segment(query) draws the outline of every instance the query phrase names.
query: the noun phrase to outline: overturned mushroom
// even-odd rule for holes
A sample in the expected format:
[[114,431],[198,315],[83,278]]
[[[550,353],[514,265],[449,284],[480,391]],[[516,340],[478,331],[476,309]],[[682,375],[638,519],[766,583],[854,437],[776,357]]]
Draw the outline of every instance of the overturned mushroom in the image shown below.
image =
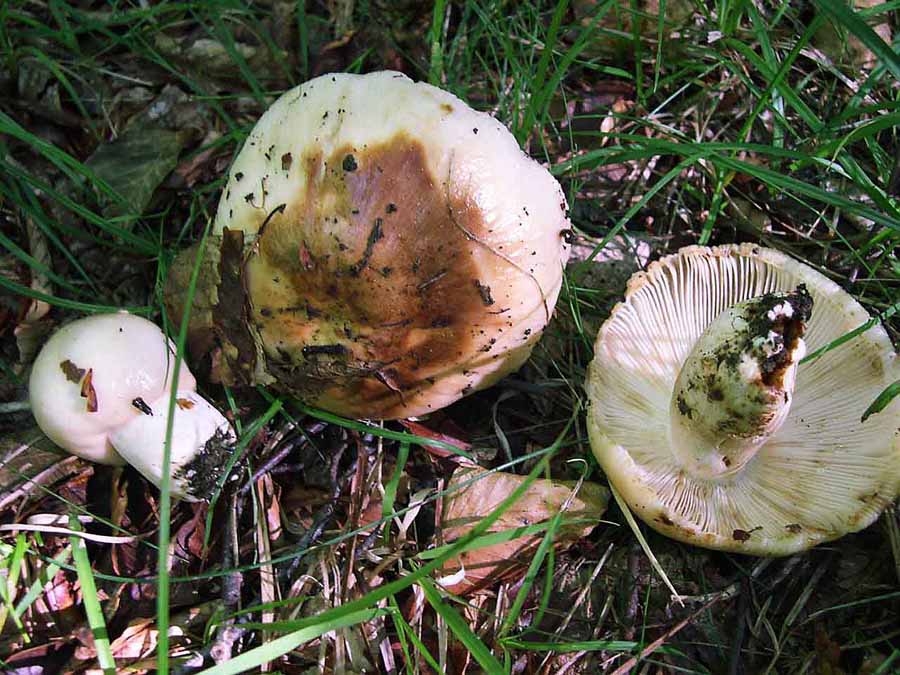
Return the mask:
[[[364,75],[336,74],[319,77],[284,94],[259,120],[231,169],[207,248],[189,331],[189,348],[195,360],[208,356],[213,380],[231,384],[268,384],[329,410],[354,417],[393,418],[425,414],[498,380],[524,363],[553,311],[568,253],[567,203],[556,180],[542,167],[522,153],[509,131],[489,115],[474,111],[453,95],[391,71]],[[198,251],[191,247],[173,265],[165,292],[173,316],[181,316],[191,262]]]
[[861,414],[900,370],[888,334],[879,326],[805,364],[802,358],[869,320],[867,312],[848,294],[815,270],[778,252],[750,245],[688,248],[655,263],[631,279],[626,296],[600,330],[586,385],[590,399],[589,426],[591,445],[608,478],[638,516],[659,531],[680,540],[712,548],[764,555],[785,555],[866,527],[900,491],[900,438],[897,427],[900,400],[862,424]]
[[[129,463],[156,485],[160,484],[175,355],[174,346],[154,323],[126,312],[82,318],[63,327],[46,342],[33,365],[29,386],[32,410],[39,426],[54,443],[74,454],[99,463],[116,464]],[[196,393],[196,381],[185,364],[181,366],[174,394],[176,398],[170,458],[172,495],[194,501],[205,496],[218,478],[235,441],[234,432],[222,414]]]

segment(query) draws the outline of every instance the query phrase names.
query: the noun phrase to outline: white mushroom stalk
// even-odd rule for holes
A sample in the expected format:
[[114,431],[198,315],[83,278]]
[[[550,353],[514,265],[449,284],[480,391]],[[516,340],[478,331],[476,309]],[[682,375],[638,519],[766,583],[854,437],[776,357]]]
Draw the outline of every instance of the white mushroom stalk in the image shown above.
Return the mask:
[[[561,286],[562,271],[569,254],[567,204],[559,184],[547,170],[522,152],[511,133],[492,116],[476,111],[451,94],[393,71],[363,75],[335,74],[320,76],[282,95],[259,120],[232,166],[219,206],[196,293],[188,338],[192,358],[209,364],[212,380],[235,385],[265,384],[345,416],[388,419],[427,414],[494,383],[524,364],[551,316]],[[182,316],[191,266],[175,264],[165,290],[171,316]],[[197,249],[188,249],[180,259],[193,261]]]
[[[63,327],[46,342],[33,366],[29,386],[32,411],[39,426],[54,443],[74,454],[99,463],[114,464],[129,463],[158,487],[163,477],[163,456],[175,358],[174,346],[154,323],[126,312],[82,318]],[[177,384],[170,455],[170,488],[172,495],[192,502],[207,497],[220,476],[236,440],[232,427],[221,413],[196,393],[196,381],[185,364],[181,365]]]
[[867,527],[900,492],[900,399],[862,422],[863,412],[900,373],[897,357],[885,330],[877,324],[854,339],[801,364],[804,354],[822,348],[871,320],[866,310],[839,286],[811,268],[779,252],[752,245],[689,248],[657,262],[631,279],[624,301],[617,305],[599,333],[586,384],[590,402],[588,425],[592,450],[613,485],[637,515],[657,530],[680,540],[708,547],[761,555],[786,555]]
[[740,471],[759,449],[784,423],[790,410],[799,362],[807,351],[802,336],[814,302],[803,284],[793,293],[768,293],[725,309],[702,333],[679,371],[672,396],[670,410],[672,421],[672,449],[689,472],[696,477],[710,478]]

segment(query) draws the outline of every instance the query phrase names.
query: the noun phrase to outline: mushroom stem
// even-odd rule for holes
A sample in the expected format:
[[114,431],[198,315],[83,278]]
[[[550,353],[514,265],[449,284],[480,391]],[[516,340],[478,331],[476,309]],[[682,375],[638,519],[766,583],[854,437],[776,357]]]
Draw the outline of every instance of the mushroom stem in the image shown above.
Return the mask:
[[793,292],[785,294],[766,294],[735,305],[721,313],[701,335],[680,370],[671,401],[671,436],[676,455],[687,472],[699,478],[725,477],[740,470],[786,419],[790,409],[798,364],[806,352],[803,334],[812,309],[812,299],[803,284]]
[[[196,392],[188,390],[177,391],[173,415],[170,457],[170,490],[173,496],[193,502],[209,497],[226,467],[229,456],[233,453],[236,440],[231,424],[217,409]],[[150,481],[159,487],[162,483],[164,449],[168,419],[170,392],[151,402],[142,402],[141,413],[112,433],[109,440],[123,458]]]

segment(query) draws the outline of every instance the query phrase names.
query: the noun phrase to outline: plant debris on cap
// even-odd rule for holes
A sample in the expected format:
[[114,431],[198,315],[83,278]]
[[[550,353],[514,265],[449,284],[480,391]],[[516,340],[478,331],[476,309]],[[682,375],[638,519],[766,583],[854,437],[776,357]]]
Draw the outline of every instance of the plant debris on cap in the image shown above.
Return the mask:
[[615,488],[639,517],[663,534],[701,546],[760,555],[786,555],[867,527],[900,492],[900,399],[862,423],[862,414],[885,387],[900,376],[896,355],[884,329],[878,324],[854,339],[801,364],[802,358],[871,320],[866,310],[839,286],[811,268],[777,251],[746,244],[711,248],[689,247],[657,262],[631,279],[626,296],[600,330],[586,384],[590,402],[588,421],[592,450]]
[[[508,130],[491,116],[473,110],[453,95],[392,71],[363,75],[339,74],[320,76],[284,94],[259,120],[232,167],[217,213],[193,307],[188,341],[193,359],[206,359],[214,380],[230,384],[268,384],[331,411],[353,417],[398,418],[428,413],[495,382],[524,363],[554,310],[569,249],[567,203],[559,185],[549,172],[523,153]],[[180,316],[196,248],[183,252],[172,269],[165,292],[172,316]]]

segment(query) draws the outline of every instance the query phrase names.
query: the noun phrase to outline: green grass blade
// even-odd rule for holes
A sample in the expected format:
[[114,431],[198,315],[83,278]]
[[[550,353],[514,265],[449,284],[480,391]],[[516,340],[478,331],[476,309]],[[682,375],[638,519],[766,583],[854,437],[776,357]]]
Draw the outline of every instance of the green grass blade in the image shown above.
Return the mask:
[[533,557],[530,563],[521,586],[501,625],[498,635],[501,639],[506,636],[515,624],[519,617],[536,578],[545,559],[552,548],[564,514],[561,509],[550,522],[547,531]]
[[0,610],[0,630],[1,632],[8,616],[11,616],[18,630],[26,643],[31,641],[19,615],[15,612],[12,593],[15,589],[20,576],[25,555],[28,547],[24,533],[19,533],[16,537],[16,544],[9,553],[5,554],[0,562],[5,563],[8,571],[5,577],[0,577],[0,596],[3,606]]
[[14,612],[16,616],[21,617],[44,591],[45,585],[52,581],[58,571],[62,569],[61,565],[67,562],[72,554],[72,549],[69,546],[61,551],[53,558],[54,562],[41,569],[38,577],[31,585],[25,594],[16,605]]
[[[73,556],[82,593],[82,597],[90,628],[93,635],[98,662],[105,675],[113,675],[117,672],[114,658],[112,654],[105,618],[98,598],[93,569],[87,551],[86,542],[83,537],[73,537],[71,543]],[[69,527],[73,530],[82,530],[81,525],[76,516],[69,516]]]
[[363,609],[344,613],[306,628],[299,629],[289,634],[273,640],[213,667],[201,671],[199,675],[234,675],[254,670],[260,666],[271,662],[307,642],[320,636],[325,633],[375,619],[386,615],[390,611],[381,609]]
[[31,298],[51,305],[93,314],[98,313],[107,313],[125,310],[138,315],[147,316],[153,313],[153,308],[148,306],[126,307],[121,307],[91,304],[58,297],[34,290],[28,286],[21,285],[0,275],[0,287],[19,295]]
[[386,541],[390,539],[391,520],[394,516],[394,507],[399,483],[401,479],[409,456],[410,444],[407,440],[400,443],[395,469],[388,483],[385,485],[382,508],[382,516],[386,521],[382,539]]
[[835,339],[804,357],[800,362],[801,365],[814,361],[823,355],[835,349],[861,335],[880,322],[888,319],[900,310],[900,302],[897,302],[886,310],[879,314],[879,316],[871,318],[856,328]]
[[831,17],[837,23],[859,38],[861,42],[875,54],[896,79],[900,81],[900,57],[891,45],[886,44],[865,21],[843,0],[814,0],[814,4]]
[[444,50],[442,44],[444,26],[447,8],[447,0],[436,0],[432,12],[432,22],[428,37],[431,47],[430,60],[428,78],[429,83],[435,86],[440,86],[443,80],[444,70],[443,56]]
[[209,33],[220,42],[228,55],[235,64],[242,76],[249,86],[252,94],[256,101],[262,105],[266,106],[266,97],[252,69],[245,59],[238,50],[232,33],[225,25],[221,18],[219,4],[210,2],[208,16],[213,28]]
[[871,415],[881,412],[890,404],[893,399],[900,395],[900,380],[897,380],[888,386],[865,411],[861,418],[861,422],[865,422]]
[[468,624],[452,606],[446,602],[437,589],[435,584],[429,577],[423,577],[418,584],[423,591],[427,600],[437,614],[443,618],[448,627],[480,665],[486,673],[502,675],[505,671],[503,667],[485,644],[471,629]]
[[204,549],[208,546],[210,537],[213,531],[212,524],[216,505],[226,482],[230,478],[233,467],[243,453],[244,450],[262,428],[267,424],[281,411],[282,405],[281,400],[275,399],[270,405],[266,412],[255,420],[241,433],[241,437],[230,457],[210,499],[206,517],[206,525],[204,535]]
[[[169,620],[169,554],[171,503],[170,485],[171,479],[171,450],[177,392],[173,385],[169,396],[166,429],[163,450],[160,489],[157,571],[157,600],[156,604],[158,637],[157,650],[157,671],[163,675],[167,675],[169,666],[169,638],[168,634]],[[208,221],[199,243],[186,293],[185,304],[176,343],[176,355],[173,363],[171,382],[177,382],[183,361],[191,312],[207,238],[212,221]]]
[[545,41],[545,45],[535,70],[529,79],[528,86],[532,93],[527,106],[522,125],[518,128],[517,140],[521,146],[531,133],[540,113],[544,106],[544,101],[549,99],[552,88],[547,86],[547,73],[553,51],[552,46],[556,44],[561,25],[569,4],[568,0],[558,0],[552,16]]
[[[308,406],[299,401],[294,401],[293,405],[302,412],[311,417],[362,433],[370,434],[390,440],[413,443],[421,446],[434,447],[450,451],[455,454],[474,461],[473,457],[458,447],[445,442],[431,439],[408,433],[394,431],[363,422],[344,418],[334,414]],[[258,388],[259,392],[270,401],[274,397],[262,388]]]

